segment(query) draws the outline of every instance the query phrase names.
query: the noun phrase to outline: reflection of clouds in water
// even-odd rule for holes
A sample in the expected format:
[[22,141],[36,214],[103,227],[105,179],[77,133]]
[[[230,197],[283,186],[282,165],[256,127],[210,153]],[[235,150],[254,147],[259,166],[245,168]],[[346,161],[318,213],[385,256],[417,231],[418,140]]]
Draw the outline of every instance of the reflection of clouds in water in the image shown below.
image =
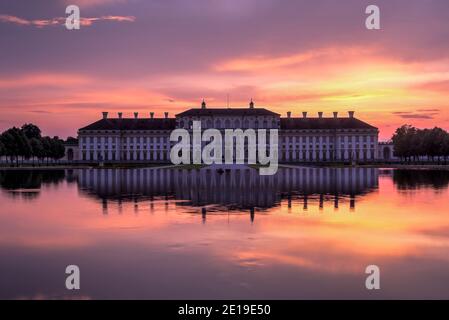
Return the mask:
[[[61,275],[53,270],[64,270],[60,263],[76,261],[81,267],[85,284],[95,283],[95,288],[84,286],[83,295],[97,298],[312,298],[364,297],[364,267],[374,263],[381,266],[383,279],[390,289],[379,294],[383,297],[448,297],[448,288],[441,285],[440,279],[447,277],[449,238],[446,194],[436,193],[429,186],[424,190],[414,190],[413,197],[404,196],[393,180],[393,173],[378,177],[376,169],[370,179],[365,168],[360,173],[328,168],[306,170],[306,176],[300,167],[297,172],[285,171],[270,183],[254,180],[251,189],[260,193],[258,200],[273,194],[274,206],[268,208],[252,207],[230,211],[227,198],[222,202],[193,206],[193,201],[215,200],[220,190],[233,190],[236,197],[241,183],[250,184],[251,179],[235,180],[232,188],[228,186],[232,179],[226,179],[214,189],[211,181],[197,182],[198,172],[178,172],[182,178],[167,180],[159,172],[152,175],[159,179],[150,179],[149,168],[145,183],[143,169],[113,171],[118,179],[112,184],[108,169],[90,170],[83,176],[81,169],[71,172],[78,185],[61,183],[56,187],[42,188],[40,197],[33,202],[19,201],[0,195],[7,209],[0,212],[0,249],[5,274],[0,297],[64,299],[64,291],[58,296]],[[188,188],[201,189],[200,198],[194,199]],[[334,191],[338,189],[338,211],[334,205]],[[25,278],[17,279],[18,260],[23,274]],[[356,210],[351,210],[350,201],[357,198]],[[214,194],[211,198],[201,196],[207,192]],[[222,181],[224,174],[215,181]]]
[[15,299],[18,300],[89,300],[93,299],[91,297],[87,295],[75,294],[67,295],[69,294],[50,294],[38,293],[32,296],[20,296]]

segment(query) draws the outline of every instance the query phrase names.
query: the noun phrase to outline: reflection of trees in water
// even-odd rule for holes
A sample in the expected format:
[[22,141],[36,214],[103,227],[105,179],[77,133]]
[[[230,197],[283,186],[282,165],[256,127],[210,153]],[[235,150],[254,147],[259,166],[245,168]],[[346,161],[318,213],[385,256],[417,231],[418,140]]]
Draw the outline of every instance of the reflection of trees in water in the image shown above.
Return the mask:
[[49,184],[58,184],[64,181],[65,175],[64,170],[6,170],[4,171],[0,171],[0,184],[1,188],[10,191],[7,193],[14,197],[20,195],[20,197],[27,199],[34,199],[39,195],[39,191],[35,191],[40,189],[42,185]]
[[449,171],[427,170],[393,170],[393,180],[398,189],[402,190],[413,189],[417,189],[430,187],[434,189],[444,189],[448,187],[449,183]]
[[65,172],[65,178],[66,182],[70,184],[75,183],[77,183],[78,179],[76,172],[76,170],[72,169],[67,169]]
[[36,199],[39,195],[40,194],[39,191],[17,191],[11,190],[7,193],[10,197],[15,198],[19,198],[23,200],[32,200]]

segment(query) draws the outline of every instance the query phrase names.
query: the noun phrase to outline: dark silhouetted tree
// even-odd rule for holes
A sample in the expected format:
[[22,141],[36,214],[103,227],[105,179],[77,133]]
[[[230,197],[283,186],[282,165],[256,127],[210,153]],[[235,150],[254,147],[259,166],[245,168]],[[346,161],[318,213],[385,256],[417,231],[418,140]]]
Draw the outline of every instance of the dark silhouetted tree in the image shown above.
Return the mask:
[[32,155],[38,159],[38,160],[42,161],[42,160],[45,156],[45,152],[41,138],[34,138],[30,139],[30,144],[32,151]]
[[444,160],[449,154],[449,133],[442,129],[437,127],[431,129],[417,129],[409,125],[404,125],[396,130],[392,138],[395,150],[395,155],[404,160],[408,161],[412,159],[417,160],[421,159],[422,156],[433,161],[436,157],[439,161],[443,156]]
[[0,157],[4,156],[6,152],[6,149],[2,141],[1,136],[0,139]]
[[27,138],[31,140],[31,139],[35,138],[37,139],[41,139],[41,132],[40,128],[33,124],[24,124],[21,128],[21,129]]
[[56,136],[51,139],[51,144],[50,142],[51,148],[51,158],[55,160],[58,160],[64,157],[65,151],[64,145],[64,141],[63,141]]

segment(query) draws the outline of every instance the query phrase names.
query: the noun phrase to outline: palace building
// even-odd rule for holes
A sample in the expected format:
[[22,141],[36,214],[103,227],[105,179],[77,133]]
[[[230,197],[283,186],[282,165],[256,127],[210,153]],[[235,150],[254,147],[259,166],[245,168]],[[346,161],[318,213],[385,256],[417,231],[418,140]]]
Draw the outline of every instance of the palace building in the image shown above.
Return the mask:
[[133,118],[124,118],[120,111],[117,118],[108,117],[108,112],[103,112],[103,118],[78,130],[79,149],[75,160],[90,162],[143,162],[170,163],[170,149],[177,142],[170,142],[171,131],[178,128],[191,129],[193,121],[201,121],[201,130],[214,128],[224,132],[225,129],[278,129],[279,139],[278,143],[279,161],[284,163],[348,161],[367,162],[376,160],[379,154],[378,149],[378,129],[373,126],[356,118],[353,111],[349,111],[347,116],[341,117],[335,111],[331,117],[326,117],[322,112],[318,112],[317,117],[310,116],[306,111],[296,118],[288,111],[286,117],[282,117],[278,114],[264,108],[256,108],[252,100],[247,108],[207,108],[204,100],[200,108],[193,108],[175,115],[175,118],[170,118],[167,111],[163,118],[156,118],[152,111],[149,117],[140,117],[136,111]]

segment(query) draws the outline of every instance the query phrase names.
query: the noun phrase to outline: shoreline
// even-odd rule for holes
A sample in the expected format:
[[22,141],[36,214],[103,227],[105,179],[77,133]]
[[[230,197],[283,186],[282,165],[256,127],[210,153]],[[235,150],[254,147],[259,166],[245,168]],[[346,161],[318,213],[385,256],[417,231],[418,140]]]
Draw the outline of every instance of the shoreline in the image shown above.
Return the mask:
[[[0,171],[29,170],[64,170],[87,169],[126,169],[149,168],[156,168],[160,169],[167,168],[180,168],[184,167],[187,169],[199,169],[208,166],[206,165],[185,165],[163,164],[125,164],[107,165],[103,166],[83,164],[77,165],[72,165],[66,164],[68,165],[29,166],[31,165],[15,166],[0,166]],[[449,170],[449,164],[387,164],[383,163],[351,165],[335,164],[313,164],[309,163],[305,164],[283,164],[279,164],[279,168],[293,168],[306,167],[329,168],[368,168],[391,169],[423,170]],[[251,165],[246,165],[251,168]]]

